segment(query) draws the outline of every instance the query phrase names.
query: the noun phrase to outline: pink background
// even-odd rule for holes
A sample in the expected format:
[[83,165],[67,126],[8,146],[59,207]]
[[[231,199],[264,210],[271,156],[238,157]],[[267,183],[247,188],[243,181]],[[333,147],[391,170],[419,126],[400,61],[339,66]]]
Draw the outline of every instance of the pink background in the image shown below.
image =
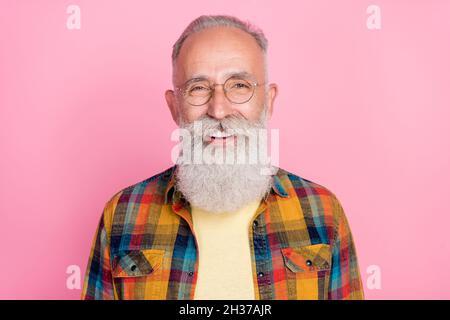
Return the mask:
[[[354,235],[367,299],[450,299],[449,214],[450,96],[450,1],[194,1],[0,1],[0,182],[1,246],[0,299],[78,299],[81,291],[67,289],[66,267],[77,264],[84,275],[91,243],[104,203],[118,190],[151,176],[171,166],[170,151],[176,142],[170,141],[170,133],[175,129],[163,96],[164,90],[171,86],[171,46],[186,25],[200,14],[231,14],[253,21],[264,30],[269,40],[270,79],[281,87],[270,127],[280,129],[280,166],[327,187],[342,201]],[[68,30],[66,7],[74,3],[81,7],[81,30]],[[366,9],[371,3],[381,7],[381,30],[368,30]],[[381,271],[381,290],[369,290],[366,285],[369,265],[378,265]]]

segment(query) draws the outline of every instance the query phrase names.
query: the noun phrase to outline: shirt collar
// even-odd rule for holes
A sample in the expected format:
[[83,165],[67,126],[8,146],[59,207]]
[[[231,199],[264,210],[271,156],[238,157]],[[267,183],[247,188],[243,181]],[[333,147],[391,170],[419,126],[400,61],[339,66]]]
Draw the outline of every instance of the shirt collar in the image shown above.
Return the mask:
[[[164,178],[169,180],[165,191],[164,198],[165,204],[170,203],[168,202],[174,203],[183,198],[183,196],[180,191],[175,188],[177,165],[173,165],[172,170],[169,170]],[[282,197],[290,197],[284,186],[281,177],[285,174],[284,170],[277,168],[276,174],[272,174],[272,181],[271,192],[277,194]]]

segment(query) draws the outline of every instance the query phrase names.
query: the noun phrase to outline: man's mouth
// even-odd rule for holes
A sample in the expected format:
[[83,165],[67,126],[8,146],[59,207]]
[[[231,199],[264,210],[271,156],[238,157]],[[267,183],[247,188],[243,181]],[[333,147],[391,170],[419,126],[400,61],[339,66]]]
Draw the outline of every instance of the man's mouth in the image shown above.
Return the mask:
[[232,140],[235,140],[236,136],[233,134],[229,132],[221,131],[216,131],[209,134],[207,136],[207,140],[210,140],[208,144],[220,145],[224,145],[228,143],[232,142]]

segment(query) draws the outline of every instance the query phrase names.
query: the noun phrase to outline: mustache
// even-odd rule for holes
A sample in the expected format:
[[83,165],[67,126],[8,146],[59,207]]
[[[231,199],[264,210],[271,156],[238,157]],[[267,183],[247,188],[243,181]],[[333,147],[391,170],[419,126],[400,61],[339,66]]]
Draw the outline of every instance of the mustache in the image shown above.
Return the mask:
[[211,117],[207,115],[204,115],[194,121],[189,123],[182,121],[180,127],[188,130],[192,132],[194,131],[194,123],[200,123],[202,128],[202,134],[204,137],[208,135],[208,133],[219,131],[223,131],[229,133],[240,135],[249,136],[253,134],[255,129],[262,129],[266,127],[264,118],[256,120],[249,120],[239,114],[232,114],[220,120]]

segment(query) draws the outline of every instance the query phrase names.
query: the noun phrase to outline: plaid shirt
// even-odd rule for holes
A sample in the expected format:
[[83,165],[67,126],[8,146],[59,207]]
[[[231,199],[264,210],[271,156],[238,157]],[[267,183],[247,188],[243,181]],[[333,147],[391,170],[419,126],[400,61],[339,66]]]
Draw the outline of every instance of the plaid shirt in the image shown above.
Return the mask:
[[[81,298],[86,299],[193,299],[198,269],[198,253],[189,204],[175,186],[176,165],[160,173],[119,191],[106,203],[93,241]],[[335,195],[325,187],[280,169],[272,177],[272,189],[261,202],[249,228],[249,241],[251,253],[255,299],[365,299],[352,235],[342,207]]]

